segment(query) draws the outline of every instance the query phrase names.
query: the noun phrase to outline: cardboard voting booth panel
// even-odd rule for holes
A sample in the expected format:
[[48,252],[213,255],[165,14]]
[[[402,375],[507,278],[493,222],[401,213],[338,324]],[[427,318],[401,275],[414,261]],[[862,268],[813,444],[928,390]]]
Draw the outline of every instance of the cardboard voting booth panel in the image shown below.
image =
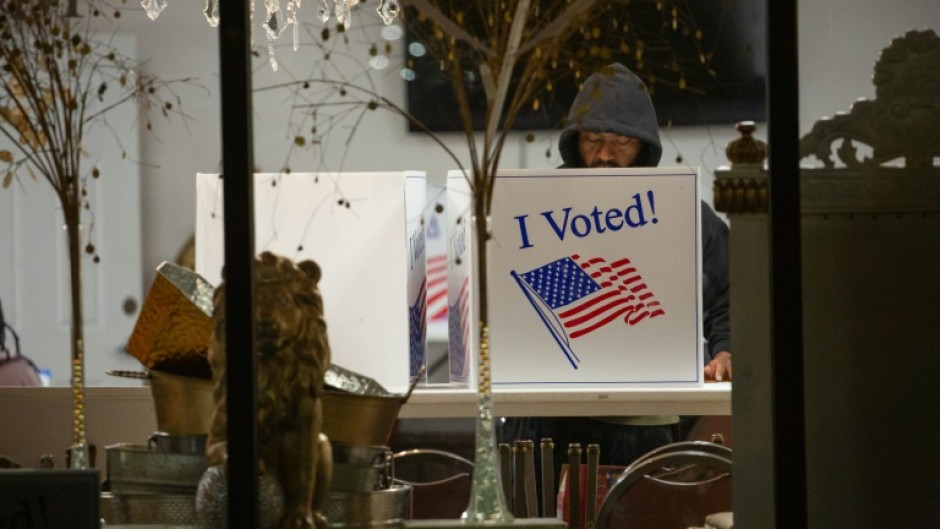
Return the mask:
[[476,386],[478,326],[474,272],[474,263],[473,250],[474,244],[472,214],[472,196],[469,183],[462,171],[449,171],[447,181],[447,205],[446,210],[448,214],[447,237],[448,335],[449,381],[458,386]]
[[427,278],[427,304],[428,340],[446,341],[448,321],[447,248],[448,243],[447,234],[448,225],[447,220],[446,196],[447,191],[445,186],[428,183],[427,189],[427,209],[425,213],[426,228]]
[[[297,261],[312,259],[322,268],[321,288],[333,363],[375,379],[391,391],[404,391],[425,361],[426,317],[425,235],[423,218],[426,202],[424,172],[379,172],[375,173],[322,173],[258,174],[254,175],[255,252],[269,251]],[[216,174],[197,174],[196,271],[214,285],[219,285],[224,261],[224,213],[222,209],[223,178]]]
[[701,315],[701,269],[700,216],[698,171],[694,168],[651,168],[643,169],[586,169],[501,171],[496,178],[491,218],[493,238],[489,247],[489,304],[493,383],[497,387],[619,387],[659,385],[690,386],[703,383],[703,345]]

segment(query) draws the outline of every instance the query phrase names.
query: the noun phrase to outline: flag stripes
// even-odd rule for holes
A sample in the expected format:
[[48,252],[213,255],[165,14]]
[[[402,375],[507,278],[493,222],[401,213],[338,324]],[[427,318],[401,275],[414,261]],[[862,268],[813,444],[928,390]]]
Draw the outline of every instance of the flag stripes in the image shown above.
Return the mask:
[[551,320],[559,322],[566,337],[570,340],[586,335],[616,320],[620,320],[629,325],[636,325],[642,321],[664,315],[664,311],[637,270],[628,258],[622,258],[610,263],[602,257],[583,258],[576,254],[552,262],[518,276],[544,306],[536,310],[550,310],[555,317]]
[[447,302],[447,254],[442,255],[432,255],[427,258],[427,312],[429,321],[442,321],[446,320],[448,311]]

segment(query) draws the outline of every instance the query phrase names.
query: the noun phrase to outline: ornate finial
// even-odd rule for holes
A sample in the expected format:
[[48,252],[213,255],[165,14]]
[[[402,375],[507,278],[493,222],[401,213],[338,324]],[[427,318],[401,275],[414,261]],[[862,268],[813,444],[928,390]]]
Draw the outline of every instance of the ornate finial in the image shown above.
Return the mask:
[[733,167],[744,164],[755,164],[762,165],[767,156],[767,146],[766,142],[752,138],[752,134],[756,131],[756,124],[752,121],[743,121],[736,124],[736,129],[741,133],[742,137],[730,142],[726,148],[726,155]]
[[731,163],[731,170],[716,170],[716,179],[713,187],[715,210],[725,213],[767,213],[769,193],[767,175],[764,169],[764,162],[767,157],[768,147],[766,142],[753,138],[757,125],[752,121],[743,121],[736,124],[736,129],[741,133],[741,137],[730,142],[726,148],[726,155]]

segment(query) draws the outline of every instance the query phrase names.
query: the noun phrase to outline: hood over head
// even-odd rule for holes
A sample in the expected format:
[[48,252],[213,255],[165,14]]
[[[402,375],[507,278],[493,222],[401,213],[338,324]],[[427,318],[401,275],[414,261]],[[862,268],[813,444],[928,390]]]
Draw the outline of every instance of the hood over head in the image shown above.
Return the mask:
[[643,141],[643,148],[632,166],[639,167],[650,167],[658,165],[662,151],[656,114],[646,86],[639,77],[622,64],[614,62],[588,77],[582,89],[576,97],[569,111],[567,122],[559,140],[559,149],[566,167],[584,167],[585,163],[579,151],[578,140],[580,131],[608,133],[638,138]]

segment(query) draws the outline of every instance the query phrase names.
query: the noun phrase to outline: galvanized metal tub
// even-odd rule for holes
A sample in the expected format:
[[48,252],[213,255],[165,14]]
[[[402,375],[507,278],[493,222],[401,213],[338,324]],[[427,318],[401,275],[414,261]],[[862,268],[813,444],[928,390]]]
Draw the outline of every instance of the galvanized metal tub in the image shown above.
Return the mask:
[[101,516],[108,525],[123,524],[164,524],[176,526],[187,526],[196,527],[195,499],[193,495],[135,494],[124,494],[102,493],[100,502],[101,510]]
[[372,528],[399,527],[402,521],[410,517],[411,497],[411,487],[406,485],[396,485],[387,489],[365,492],[353,492],[331,491],[327,496],[319,510],[327,519],[327,526],[338,528]]
[[332,477],[329,490],[352,492],[367,492],[387,488],[391,483],[391,450],[384,446],[361,446],[332,442],[331,447],[333,456]]
[[155,451],[145,446],[122,443],[107,446],[107,473],[111,492],[117,494],[194,494],[207,465],[204,454],[185,454]]

